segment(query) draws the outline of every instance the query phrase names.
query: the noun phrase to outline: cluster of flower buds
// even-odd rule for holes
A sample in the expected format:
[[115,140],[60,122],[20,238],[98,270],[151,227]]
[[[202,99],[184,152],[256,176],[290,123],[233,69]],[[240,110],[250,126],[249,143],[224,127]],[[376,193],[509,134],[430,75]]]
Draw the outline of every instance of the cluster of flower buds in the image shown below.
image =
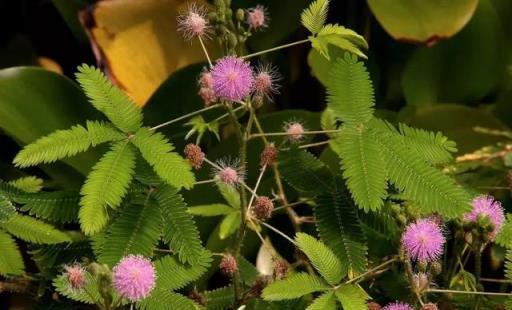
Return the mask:
[[500,202],[495,200],[492,196],[477,196],[472,203],[472,210],[464,215],[464,222],[463,226],[465,231],[471,232],[471,236],[485,242],[494,240],[496,236],[500,231],[505,220],[504,210]]
[[238,265],[236,260],[234,256],[230,254],[224,254],[222,258],[219,265],[219,268],[222,274],[227,275],[225,276],[233,277],[238,270]]

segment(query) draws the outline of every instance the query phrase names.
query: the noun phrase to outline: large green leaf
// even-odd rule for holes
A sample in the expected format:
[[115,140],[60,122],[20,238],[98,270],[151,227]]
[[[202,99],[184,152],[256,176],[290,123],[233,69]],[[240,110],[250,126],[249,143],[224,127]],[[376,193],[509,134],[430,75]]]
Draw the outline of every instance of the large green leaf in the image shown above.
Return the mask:
[[40,221],[29,216],[21,215],[17,215],[12,217],[9,222],[2,224],[2,227],[8,232],[17,237],[30,243],[43,244],[53,244],[57,243],[70,242],[70,237],[63,232],[57,229],[51,225],[42,221]]
[[[70,80],[63,76],[43,69],[28,67],[17,67],[0,70],[0,127],[21,145],[27,144],[58,129],[66,129],[75,124],[84,123],[87,118],[96,118],[98,115],[88,103],[85,97],[78,87]],[[64,161],[83,174],[86,174],[99,156],[98,152],[93,151]],[[76,182],[70,175],[73,171],[64,166],[43,167],[49,175],[58,179],[59,183]]]
[[[465,28],[456,36],[431,48],[420,48],[415,51],[406,65],[401,82],[407,104],[418,105],[452,102],[472,102],[482,99],[492,91],[504,69],[502,52],[505,38],[497,13],[490,0],[481,0],[474,16]],[[450,2],[459,3],[467,2],[466,0]]]
[[455,1],[435,0],[423,1],[425,0],[406,0],[408,1],[394,0],[383,1],[377,0],[368,0],[368,4],[373,13],[386,31],[395,39],[408,42],[419,42],[431,44],[440,39],[446,38],[450,37],[459,31],[471,18],[479,0],[459,0]]
[[0,255],[0,275],[6,276],[7,275],[22,275],[24,271],[23,259],[19,251],[15,241],[10,235],[0,230],[0,247],[2,250],[2,255]]
[[265,288],[262,295],[265,300],[277,300],[294,299],[315,292],[327,290],[329,287],[321,278],[305,273],[298,273],[281,280],[279,280],[272,283]]

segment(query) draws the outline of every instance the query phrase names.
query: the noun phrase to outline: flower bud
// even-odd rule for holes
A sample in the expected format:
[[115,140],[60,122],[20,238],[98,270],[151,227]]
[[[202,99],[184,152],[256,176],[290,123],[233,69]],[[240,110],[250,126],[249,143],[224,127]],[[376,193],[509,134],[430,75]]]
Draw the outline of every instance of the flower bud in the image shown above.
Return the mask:
[[423,305],[422,310],[438,310],[438,306],[436,304],[430,303],[426,303],[428,304]]
[[441,274],[442,270],[442,265],[439,261],[435,261],[431,263],[430,267],[430,271],[433,275],[437,275]]
[[382,308],[379,304],[373,301],[371,301],[367,303],[368,309],[369,310],[381,310]]
[[253,205],[252,210],[257,219],[261,220],[265,220],[271,217],[272,216],[272,212],[274,208],[274,205],[272,201],[269,197],[265,196],[261,196],[256,199],[256,203]]
[[287,273],[289,268],[289,264],[287,261],[280,259],[275,259],[273,263],[273,275],[276,280],[277,280],[281,279],[285,277]]
[[233,277],[238,270],[238,267],[237,262],[234,256],[230,254],[225,254],[227,255],[224,255],[220,262],[219,267],[220,271],[225,275],[231,277]]
[[238,9],[236,13],[236,17],[237,21],[242,22],[244,21],[245,17],[245,11],[242,9]]
[[195,144],[187,144],[184,150],[185,155],[187,159],[190,163],[195,169],[200,169],[203,163],[205,158],[205,154],[204,154],[199,146]]
[[273,143],[271,143],[265,147],[260,156],[260,167],[262,168],[265,166],[270,166],[274,163],[277,158],[279,152],[278,150]]

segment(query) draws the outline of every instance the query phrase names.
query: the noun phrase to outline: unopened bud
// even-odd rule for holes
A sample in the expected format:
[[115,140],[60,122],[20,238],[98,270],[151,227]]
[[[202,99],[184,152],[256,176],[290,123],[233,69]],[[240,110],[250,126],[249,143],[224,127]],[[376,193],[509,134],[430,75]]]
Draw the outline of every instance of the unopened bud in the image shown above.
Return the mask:
[[289,267],[289,263],[287,261],[280,259],[278,259],[274,261],[273,266],[273,274],[275,279],[277,280],[281,279],[285,277],[288,271]]
[[436,304],[430,303],[426,303],[428,304],[423,305],[422,310],[438,310],[438,306]]
[[228,255],[224,255],[219,265],[219,268],[222,273],[227,276],[232,277],[233,277],[238,270],[238,267],[237,262],[234,256],[230,254],[226,254]]
[[432,274],[437,275],[441,274],[442,270],[442,264],[438,261],[433,261],[430,266],[430,270]]
[[371,301],[367,303],[368,309],[369,310],[381,310],[382,308],[379,304],[373,301]]
[[265,147],[260,156],[260,166],[261,168],[265,166],[271,166],[276,160],[279,152],[278,150],[273,143],[271,143]]
[[198,304],[202,306],[206,306],[206,300],[205,296],[198,291],[197,288],[194,287],[190,292],[188,296],[191,299]]
[[242,9],[238,9],[236,13],[236,18],[238,21],[243,22],[245,19],[245,11]]
[[272,201],[269,197],[265,196],[261,196],[256,199],[256,203],[253,205],[252,210],[257,219],[262,220],[268,219],[272,216],[272,212],[274,208],[274,205]]

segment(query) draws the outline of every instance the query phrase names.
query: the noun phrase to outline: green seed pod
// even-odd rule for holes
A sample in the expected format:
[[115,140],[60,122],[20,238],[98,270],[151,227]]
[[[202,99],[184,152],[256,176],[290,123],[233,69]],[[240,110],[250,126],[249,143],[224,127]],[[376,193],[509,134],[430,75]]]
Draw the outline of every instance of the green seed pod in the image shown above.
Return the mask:
[[431,273],[437,276],[437,275],[441,274],[442,270],[442,264],[438,261],[434,261],[436,262],[431,263],[430,268]]

